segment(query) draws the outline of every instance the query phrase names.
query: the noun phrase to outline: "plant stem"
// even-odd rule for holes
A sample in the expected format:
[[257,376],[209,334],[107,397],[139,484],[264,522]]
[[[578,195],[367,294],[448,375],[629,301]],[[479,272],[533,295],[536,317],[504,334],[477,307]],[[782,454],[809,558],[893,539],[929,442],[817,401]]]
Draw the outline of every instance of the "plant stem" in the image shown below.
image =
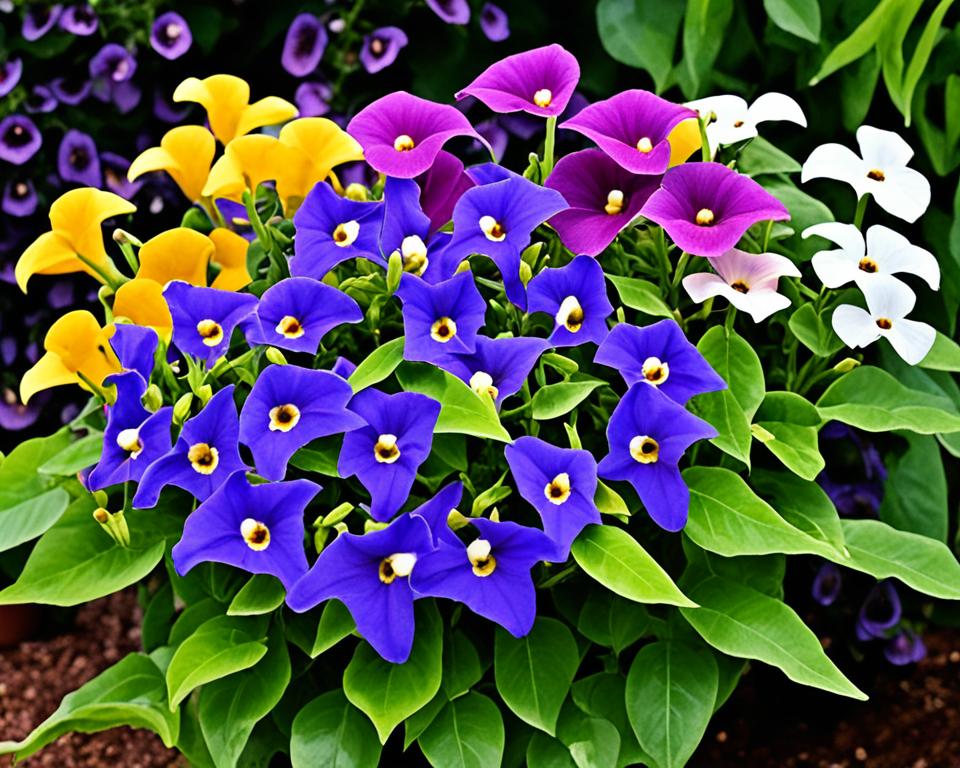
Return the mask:
[[557,120],[556,116],[551,116],[546,119],[546,135],[544,149],[544,159],[542,165],[542,174],[541,183],[545,181],[553,170],[554,164],[555,134]]
[[859,229],[862,229],[862,226],[866,210],[870,195],[866,193],[863,197],[859,198],[853,224]]
[[704,162],[710,162],[712,159],[712,154],[706,132],[706,125],[702,117],[698,116],[698,124],[701,141],[701,160]]

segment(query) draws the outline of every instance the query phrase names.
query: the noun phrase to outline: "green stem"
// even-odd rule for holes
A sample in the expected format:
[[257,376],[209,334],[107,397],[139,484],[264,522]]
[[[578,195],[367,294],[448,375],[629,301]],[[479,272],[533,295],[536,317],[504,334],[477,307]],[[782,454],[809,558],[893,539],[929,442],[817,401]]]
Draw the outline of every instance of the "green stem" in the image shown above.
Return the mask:
[[676,291],[677,287],[683,278],[685,270],[691,256],[686,252],[682,252],[675,269],[673,279],[671,283],[671,292]]
[[859,198],[853,224],[859,229],[862,229],[862,226],[865,214],[870,195],[866,193],[863,197]]
[[701,141],[701,158],[703,162],[710,162],[712,159],[712,153],[706,131],[706,125],[702,117],[698,117],[698,124]]
[[107,266],[102,266],[95,263],[81,254],[77,253],[77,258],[92,270],[115,292],[127,280],[116,268],[112,261],[107,260]]
[[763,237],[762,246],[762,252],[766,253],[768,248],[769,242],[770,237],[773,225],[773,220],[769,220],[766,226]]
[[243,192],[242,199],[250,222],[265,252],[269,254],[272,250],[273,243],[256,210],[255,202],[253,196],[249,190]]
[[736,309],[731,303],[727,309],[724,325],[725,329],[728,333],[733,330],[735,318],[737,313]]
[[547,179],[552,171],[554,166],[555,135],[557,120],[557,116],[551,116],[546,119],[546,135],[544,149],[544,158],[542,166],[542,174],[541,183]]

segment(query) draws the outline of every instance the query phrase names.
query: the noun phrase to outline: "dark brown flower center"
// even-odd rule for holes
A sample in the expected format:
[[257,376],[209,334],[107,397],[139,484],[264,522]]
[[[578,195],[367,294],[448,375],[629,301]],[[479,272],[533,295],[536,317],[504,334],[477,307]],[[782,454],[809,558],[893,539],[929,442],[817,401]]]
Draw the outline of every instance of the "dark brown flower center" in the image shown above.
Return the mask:
[[868,171],[867,176],[869,178],[876,181],[882,182],[885,180],[885,176],[884,172],[880,169],[875,168]]

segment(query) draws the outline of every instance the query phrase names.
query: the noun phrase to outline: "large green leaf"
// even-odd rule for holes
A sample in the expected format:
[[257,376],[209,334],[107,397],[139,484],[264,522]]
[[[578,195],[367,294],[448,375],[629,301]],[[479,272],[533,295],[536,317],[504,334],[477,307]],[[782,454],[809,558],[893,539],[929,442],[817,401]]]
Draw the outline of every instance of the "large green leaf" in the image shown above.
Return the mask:
[[689,589],[691,596],[701,606],[695,609],[681,608],[683,615],[705,640],[722,652],[740,658],[756,659],[780,668],[791,680],[864,701],[866,696],[843,675],[825,654],[817,637],[787,604],[733,581],[711,576]]
[[75,441],[58,453],[48,459],[38,467],[38,472],[45,475],[66,476],[72,476],[82,470],[95,465],[100,460],[103,444],[103,434],[99,432],[94,432]]
[[68,732],[92,733],[126,725],[148,729],[158,734],[166,746],[172,747],[177,740],[180,724],[180,710],[169,711],[163,675],[158,667],[150,657],[142,654],[130,654],[64,698],[58,708],[21,742],[0,742],[0,754],[15,753],[18,760],[23,760]]
[[719,670],[714,657],[708,648],[675,641],[657,641],[643,647],[636,655],[628,673],[625,693],[629,720],[642,749],[651,757],[656,768],[678,768],[685,765],[701,740],[712,715],[718,688]]
[[636,602],[688,606],[694,605],[678,588],[667,573],[641,546],[627,531],[610,525],[590,525],[574,541],[571,549],[574,559],[590,576],[613,592]]
[[900,1],[898,0],[881,0],[865,20],[844,40],[833,49],[824,61],[816,74],[810,81],[810,85],[816,85],[819,81],[863,56],[875,46],[882,32],[889,15],[889,9]]
[[607,279],[612,282],[617,291],[623,305],[651,316],[658,317],[673,318],[674,314],[664,301],[658,287],[651,282],[635,278],[624,277],[607,274]]
[[39,474],[36,468],[71,444],[71,434],[67,428],[63,428],[52,436],[27,440],[16,446],[0,463],[0,510],[19,504],[52,488],[54,484],[51,478]]
[[953,372],[960,372],[960,345],[947,336],[938,331],[933,345],[928,353],[918,365],[922,368],[933,370]]
[[648,612],[642,605],[622,597],[605,589],[596,589],[582,605],[577,622],[578,631],[593,642],[612,648],[618,654],[634,643],[647,632],[650,625],[650,618]]
[[879,510],[880,519],[895,528],[920,534],[943,542],[947,540],[949,517],[947,480],[938,442],[934,437],[903,432],[909,448],[893,465],[887,463],[889,473],[884,489],[883,500]]
[[528,635],[517,639],[502,629],[496,629],[494,670],[497,689],[506,705],[522,720],[551,735],[555,733],[558,716],[580,662],[576,641],[568,628],[562,622],[546,617],[539,617]]
[[483,669],[477,650],[466,634],[458,630],[454,630],[450,634],[443,648],[443,668],[442,689],[447,699],[452,700],[468,692],[483,677]]
[[620,750],[620,736],[615,725],[606,719],[589,716],[568,699],[562,708],[557,726],[557,739],[566,746],[577,768],[605,768],[616,765]]
[[349,376],[348,381],[356,392],[378,383],[389,377],[403,360],[403,338],[397,338],[385,343],[376,349],[358,365],[354,372]]
[[69,495],[61,488],[54,488],[35,497],[29,498],[18,504],[0,510],[0,553],[39,536],[55,524],[67,508],[70,500]]
[[237,763],[256,724],[270,713],[277,706],[290,680],[291,667],[285,639],[281,630],[277,627],[270,635],[266,653],[261,660],[249,669],[204,685],[201,691],[199,706],[199,722],[213,761],[217,768],[233,768]]
[[960,564],[950,550],[941,542],[917,534],[897,530],[878,520],[842,520],[843,531],[850,557],[844,564],[880,579],[891,577],[897,578],[913,589],[931,596],[947,599],[960,599]]
[[796,528],[827,545],[839,554],[844,552],[844,541],[840,518],[832,501],[820,485],[787,473],[758,470],[751,474],[751,483],[761,494],[770,500],[773,506],[784,519]]
[[845,375],[830,385],[816,404],[824,421],[836,420],[867,431],[876,432],[903,429],[923,434],[946,433],[960,431],[960,415],[952,402],[944,397],[907,388],[895,378],[881,369],[870,366],[862,366]]
[[818,43],[820,36],[821,17],[818,0],[764,0],[764,7],[771,21],[777,26],[790,33],[813,43]]
[[370,718],[376,728],[381,744],[385,742],[396,726],[431,700],[440,688],[442,675],[442,628],[440,616],[432,601],[420,601],[416,607],[416,631],[414,643],[409,659],[404,664],[393,664],[384,660],[368,643],[359,643],[344,673],[343,690],[348,700]]
[[270,613],[284,603],[285,592],[283,586],[276,577],[266,574],[254,574],[234,597],[227,609],[227,615],[235,616],[257,615]]
[[597,388],[605,385],[605,382],[594,379],[579,381],[567,381],[548,385],[537,390],[532,399],[532,415],[535,420],[547,420],[563,416],[575,408],[582,402]]
[[600,0],[596,10],[599,36],[604,48],[614,59],[630,66],[646,70],[653,79],[657,92],[663,91],[673,65],[673,59],[683,8],[680,3],[666,3],[655,0]]
[[685,97],[691,99],[701,95],[705,87],[709,83],[716,59],[726,37],[725,30],[732,17],[734,5],[733,0],[687,0],[683,29],[683,57],[678,67],[678,80]]
[[404,390],[423,393],[441,403],[441,412],[435,428],[436,433],[464,434],[510,442],[511,437],[501,424],[492,399],[486,395],[480,396],[458,378],[437,367],[420,363],[405,363],[397,369],[397,377]]
[[739,156],[737,166],[739,171],[752,177],[767,174],[795,173],[801,171],[801,166],[797,161],[762,137],[758,136],[753,139],[744,149]]
[[742,462],[748,467],[750,466],[750,453],[753,437],[750,423],[733,393],[728,389],[705,393],[696,397],[692,404],[692,410],[716,429],[718,434],[709,441],[725,453]]
[[448,702],[419,738],[418,742],[429,763],[436,768],[490,768],[501,764],[505,740],[505,732],[502,716],[495,703],[485,696],[474,692],[470,692],[465,695]]
[[351,614],[344,604],[338,600],[332,599],[325,602],[318,620],[315,611],[302,615],[295,615],[287,621],[287,637],[311,657],[315,658],[335,645],[355,631],[355,624]]
[[767,393],[756,415],[758,429],[754,429],[754,436],[767,448],[789,469],[806,480],[814,480],[824,468],[825,463],[818,446],[818,430],[821,419],[816,407],[798,394],[784,391],[774,391]]
[[571,697],[577,706],[592,717],[601,718],[613,724],[620,736],[620,752],[616,765],[625,766],[651,762],[649,758],[643,754],[629,721],[626,706],[626,678],[620,673],[602,672],[575,681],[571,689]]
[[349,702],[341,690],[332,690],[320,696],[302,708],[293,721],[290,748],[290,758],[293,768],[314,768],[318,766],[333,768],[340,766],[355,768],[376,768],[379,762],[381,749],[376,732],[367,718]]
[[801,305],[790,317],[788,322],[789,327],[799,341],[817,356],[827,358],[831,357],[845,346],[822,315],[818,315],[813,303],[808,302]]

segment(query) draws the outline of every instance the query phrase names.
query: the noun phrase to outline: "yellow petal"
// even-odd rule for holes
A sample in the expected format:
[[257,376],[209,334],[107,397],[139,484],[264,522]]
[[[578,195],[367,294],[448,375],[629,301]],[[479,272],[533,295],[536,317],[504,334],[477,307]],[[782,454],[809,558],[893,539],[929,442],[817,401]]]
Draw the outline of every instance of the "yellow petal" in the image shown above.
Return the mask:
[[221,268],[211,286],[218,289],[234,291],[239,290],[251,282],[252,278],[247,269],[247,263],[246,259],[249,243],[244,237],[226,228],[216,228],[209,235],[215,246],[215,251],[212,261]]
[[145,173],[162,170],[168,172],[190,201],[199,200],[208,176],[215,152],[216,143],[212,134],[204,127],[191,125],[174,128],[167,132],[161,141],[160,147],[149,148],[134,160],[128,171],[128,179],[132,181]]
[[276,180],[278,193],[283,201],[286,209],[295,207],[316,183],[325,179],[331,173],[331,169],[339,164],[363,159],[362,149],[356,141],[332,121],[324,118],[302,118],[289,123],[280,131],[279,141],[295,151],[295,160],[283,164]]
[[114,318],[123,319],[137,325],[154,328],[162,339],[168,341],[172,333],[172,318],[163,295],[163,285],[152,280],[138,277],[121,286],[116,293],[113,306]]
[[47,351],[29,370],[24,373],[20,383],[20,399],[25,405],[33,395],[40,391],[57,386],[78,383],[79,379],[76,374],[68,369],[56,354]]
[[51,205],[49,216],[53,231],[66,240],[74,247],[75,251],[99,266],[112,265],[105,251],[101,226],[106,219],[135,212],[136,208],[133,204],[121,197],[112,193],[92,188],[79,188],[67,192],[61,196]]
[[246,107],[243,111],[238,122],[235,135],[242,136],[257,128],[281,123],[296,117],[298,113],[297,107],[285,100],[274,96],[268,96]]
[[[243,189],[249,189],[252,193],[264,181],[275,179],[278,173],[290,162],[290,149],[271,136],[263,134],[256,134],[238,137],[226,146],[224,155],[215,163],[203,192],[205,196],[239,198]],[[242,186],[238,195],[238,178]]]
[[16,281],[21,290],[26,294],[29,277],[36,274],[62,274],[83,271],[100,279],[98,275],[78,258],[71,244],[61,236],[53,232],[46,232],[38,237],[19,258],[15,268]]
[[670,167],[683,163],[696,151],[701,148],[701,140],[697,118],[689,118],[677,124],[668,136],[668,140],[671,148]]
[[243,170],[236,158],[228,154],[224,154],[213,164],[205,184],[202,190],[202,195],[206,197],[225,198],[239,202],[246,187],[243,175]]
[[215,249],[214,243],[205,235],[189,228],[179,227],[161,233],[144,243],[139,252],[140,266],[137,277],[154,281],[162,286],[173,280],[181,280],[194,285],[206,285],[207,267]]
[[191,77],[182,82],[174,92],[173,99],[178,102],[187,101],[201,104],[206,111],[211,128],[215,136],[225,145],[238,135],[237,126],[249,103],[249,85],[242,79],[234,76],[221,74],[208,77],[202,80]]

